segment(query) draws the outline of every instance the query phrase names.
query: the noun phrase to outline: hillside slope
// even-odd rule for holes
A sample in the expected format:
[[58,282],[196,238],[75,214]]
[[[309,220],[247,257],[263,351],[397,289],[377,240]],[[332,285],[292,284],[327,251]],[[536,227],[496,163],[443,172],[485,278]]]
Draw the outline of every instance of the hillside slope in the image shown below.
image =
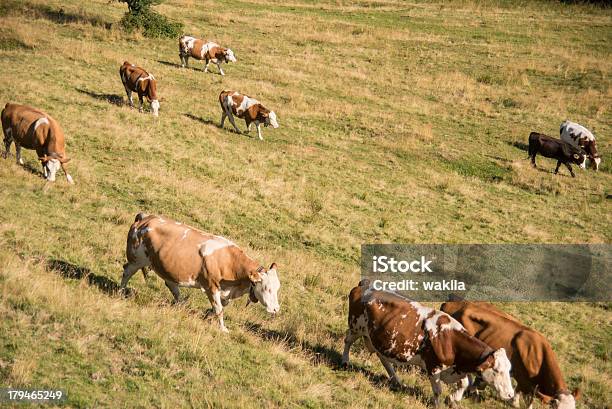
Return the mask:
[[[66,133],[73,187],[60,176],[54,185],[41,179],[35,153],[25,150],[25,169],[10,159],[0,161],[0,311],[0,385],[63,387],[72,407],[171,407],[184,406],[427,407],[432,394],[428,381],[414,370],[401,374],[412,391],[390,391],[382,366],[356,343],[352,371],[338,370],[346,321],[346,293],[358,282],[359,245],[370,242],[427,243],[497,243],[502,242],[609,243],[612,188],[610,170],[612,12],[608,9],[543,2],[500,2],[486,6],[473,2],[435,4],[397,1],[218,1],[168,0],[156,9],[184,25],[187,33],[212,39],[233,49],[239,61],[224,68],[226,77],[201,72],[201,63],[180,69],[176,40],[152,40],[126,34],[116,27],[125,7],[105,0],[79,1],[0,1],[0,105],[12,100],[42,108],[59,121]],[[226,313],[229,337],[200,315],[208,305],[199,291],[182,290],[189,298],[187,305],[170,306],[170,294],[158,278],[133,277],[134,296],[125,300],[114,294],[124,260],[125,234],[138,211],[162,214],[233,239],[265,265],[277,262],[281,279],[281,314],[272,321],[258,305],[231,304]],[[608,304],[565,304],[523,303],[502,306],[550,337],[570,386],[583,388],[582,407],[603,408],[612,406],[610,351],[612,328]],[[538,159],[539,169],[530,168],[524,148],[530,130],[555,135],[566,117],[593,129],[604,161],[600,172],[578,171],[575,180],[563,169],[555,177],[553,160]],[[219,128],[218,93],[226,88],[252,95],[277,112],[280,129],[263,129],[264,141]],[[128,109],[118,71],[124,59],[145,67],[158,78],[161,107],[159,119]],[[490,400],[487,407],[505,407]],[[468,401],[464,407],[483,407]]]

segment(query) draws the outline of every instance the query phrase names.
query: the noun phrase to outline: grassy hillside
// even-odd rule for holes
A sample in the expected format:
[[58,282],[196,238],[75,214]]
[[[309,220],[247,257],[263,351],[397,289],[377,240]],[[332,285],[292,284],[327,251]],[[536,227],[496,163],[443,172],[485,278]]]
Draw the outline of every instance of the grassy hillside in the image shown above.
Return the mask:
[[[126,6],[102,0],[0,0],[0,105],[10,100],[42,108],[59,121],[66,133],[73,187],[60,176],[55,184],[44,183],[34,152],[24,151],[25,169],[10,159],[0,161],[0,385],[66,388],[71,407],[395,407],[426,408],[432,402],[429,381],[414,370],[401,373],[411,391],[391,391],[381,364],[356,343],[349,372],[338,368],[346,322],[346,293],[358,282],[359,245],[372,242],[437,243],[494,243],[498,242],[605,243],[611,241],[611,133],[612,11],[595,7],[524,1],[429,3],[394,1],[218,1],[168,0],[156,10],[185,25],[186,33],[215,40],[233,49],[239,62],[225,67],[226,77],[203,73],[195,61],[190,69],[180,69],[176,40],[152,40],[122,32],[117,26]],[[157,277],[131,279],[136,295],[124,300],[115,293],[121,274],[127,230],[138,211],[162,214],[233,239],[263,264],[278,263],[281,280],[281,314],[272,321],[258,305],[245,308],[243,299],[226,309],[227,336],[201,317],[208,305],[200,291],[182,290],[190,299],[184,306],[170,306],[171,295]],[[502,307],[549,336],[570,386],[583,388],[582,408],[609,408],[612,404],[612,321],[608,304],[566,304],[520,303]],[[553,176],[555,162],[541,157],[538,170],[530,168],[524,145],[532,129],[557,137],[559,124],[567,117],[593,129],[604,160],[600,172],[578,170],[575,180],[563,169]],[[219,128],[218,93],[223,89],[236,89],[255,97],[278,114],[280,129],[264,128],[264,141]],[[159,119],[128,109],[118,71],[124,59],[143,66],[156,76],[162,101]],[[465,408],[484,407],[466,400]],[[505,407],[489,400],[486,407]]]

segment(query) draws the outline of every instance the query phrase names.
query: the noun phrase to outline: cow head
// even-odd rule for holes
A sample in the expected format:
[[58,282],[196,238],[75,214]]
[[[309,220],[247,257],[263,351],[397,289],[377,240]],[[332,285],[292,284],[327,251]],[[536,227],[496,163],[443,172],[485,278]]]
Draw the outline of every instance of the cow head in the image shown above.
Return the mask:
[[237,60],[232,50],[228,48],[228,49],[225,50],[225,58],[227,61],[235,63]]
[[280,309],[278,298],[278,291],[280,287],[280,283],[277,272],[275,263],[274,262],[266,272],[263,267],[252,273],[250,278],[252,283],[249,294],[249,302],[261,302],[268,312],[275,315]]
[[580,149],[573,148],[569,154],[571,158],[569,158],[571,162],[577,164],[580,168],[585,169],[586,167],[587,154],[582,150]]
[[60,169],[62,163],[67,163],[70,159],[58,154],[54,152],[49,155],[45,155],[39,158],[42,162],[47,180],[53,182],[55,181],[57,171]]
[[155,99],[151,101],[151,105],[152,111],[154,116],[158,116],[160,105],[159,100]]
[[598,156],[591,156],[590,158],[589,156],[590,167],[596,171],[599,169],[599,165],[601,164],[601,158]]
[[274,128],[278,128],[279,126],[276,115],[274,111],[269,111],[268,113],[264,114],[265,121],[264,123],[266,127],[270,125]]
[[595,140],[591,140],[584,143],[584,150],[587,152],[591,168],[597,171],[601,162],[601,159],[598,153]]
[[504,348],[500,348],[488,357],[482,364],[477,367],[477,370],[480,374],[485,382],[493,387],[498,393],[502,399],[507,400],[512,399],[514,395],[510,374],[511,364],[507,356]]
[[576,399],[578,398],[579,392],[577,389],[573,394],[568,391],[560,392],[562,393],[557,394],[555,398],[550,401],[550,407],[553,409],[576,409]]

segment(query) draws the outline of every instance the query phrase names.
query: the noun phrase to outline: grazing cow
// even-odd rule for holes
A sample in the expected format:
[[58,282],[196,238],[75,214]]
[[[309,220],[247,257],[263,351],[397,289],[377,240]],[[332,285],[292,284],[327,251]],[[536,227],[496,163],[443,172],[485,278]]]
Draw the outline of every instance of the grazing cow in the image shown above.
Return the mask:
[[468,385],[467,374],[476,372],[480,374],[486,382],[494,387],[504,399],[510,399],[514,396],[510,376],[510,363],[503,348],[494,350],[483,342],[472,336],[455,320],[446,314],[424,306],[391,292],[377,291],[370,287],[368,280],[364,280],[351,290],[349,297],[349,328],[346,335],[342,363],[347,366],[349,359],[349,349],[356,339],[363,337],[370,352],[375,351],[394,383],[401,384],[392,365],[417,365],[422,367],[428,372],[434,395],[435,406],[439,406],[439,399],[442,389],[441,380],[447,384],[458,383],[459,388],[449,397],[451,405],[459,401]]
[[146,96],[150,103],[153,115],[158,116],[160,105],[157,94],[157,89],[156,80],[152,74],[148,74],[145,70],[130,63],[125,60],[119,71],[121,79],[123,84],[131,107],[135,106],[134,105],[132,97],[132,91],[137,92],[139,100],[139,112],[142,112],[143,108],[143,97]]
[[538,332],[522,324],[515,318],[510,315],[499,310],[495,306],[484,302],[451,301],[443,304],[440,309],[458,320],[468,332],[487,344],[492,348],[504,348],[507,353],[512,365],[512,376],[517,382],[516,394],[513,403],[514,407],[519,407],[521,394],[523,394],[528,407],[532,408],[534,394],[538,396],[544,403],[549,403],[553,409],[576,409],[575,399],[579,396],[579,390],[570,393],[564,380],[554,352],[546,338]]
[[562,140],[574,146],[585,150],[589,158],[590,164],[593,169],[598,170],[601,160],[600,154],[598,154],[595,137],[588,129],[576,123],[569,121],[564,121],[560,127],[560,135]]
[[161,217],[139,213],[136,217],[127,235],[126,253],[128,262],[124,266],[121,286],[124,290],[132,275],[140,269],[150,266],[163,280],[177,303],[180,297],[179,287],[199,288],[205,292],[219,320],[221,330],[227,332],[223,318],[223,308],[231,300],[248,293],[250,302],[261,302],[269,313],[275,314],[279,311],[278,292],[280,285],[275,263],[266,269],[244,253],[241,249],[232,242],[224,238],[203,232],[193,227]]
[[578,164],[580,168],[585,169],[586,157],[585,152],[580,149],[575,147],[570,144],[559,139],[556,139],[546,135],[535,132],[531,132],[529,136],[529,146],[528,151],[533,167],[536,167],[535,157],[538,153],[545,157],[557,159],[557,165],[554,172],[556,175],[562,162],[568,169],[572,177],[576,177],[569,163]]
[[198,60],[205,60],[205,65],[204,72],[208,72],[208,67],[210,62],[216,64],[221,75],[225,75],[221,67],[222,63],[236,62],[237,61],[232,50],[228,48],[221,47],[216,43],[210,41],[204,42],[206,41],[185,35],[179,38],[179,55],[182,67],[188,67],[188,60],[190,56]]
[[245,120],[247,128],[247,133],[250,132],[251,123],[255,123],[259,139],[263,140],[260,129],[261,123],[266,127],[270,125],[274,128],[279,128],[275,112],[264,107],[260,102],[255,99],[235,91],[223,90],[219,96],[219,100],[222,110],[221,122],[220,127],[223,127],[226,116],[228,117],[230,122],[233,126],[237,133],[241,133],[239,129],[236,125],[233,116],[234,115]]
[[62,130],[57,122],[50,116],[44,112],[28,106],[11,103],[7,103],[1,113],[1,119],[4,136],[5,151],[2,157],[6,159],[13,141],[15,145],[17,163],[24,165],[21,155],[21,148],[35,150],[42,165],[44,177],[49,181],[55,181],[56,173],[61,166],[69,183],[74,183],[72,177],[67,173],[66,164],[70,160],[65,153],[65,138]]

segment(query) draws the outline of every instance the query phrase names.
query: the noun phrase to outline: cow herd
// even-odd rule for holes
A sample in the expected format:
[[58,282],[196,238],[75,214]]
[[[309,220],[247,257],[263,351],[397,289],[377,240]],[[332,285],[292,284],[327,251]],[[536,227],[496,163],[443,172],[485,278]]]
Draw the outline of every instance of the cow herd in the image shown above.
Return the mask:
[[[570,393],[564,381],[551,346],[543,336],[490,304],[455,301],[443,304],[440,310],[430,308],[391,292],[374,290],[364,279],[349,294],[348,326],[341,363],[348,366],[350,346],[360,337],[364,338],[367,349],[377,355],[393,382],[400,383],[393,365],[414,365],[422,367],[430,379],[434,395],[434,404],[438,406],[442,382],[458,386],[447,399],[452,406],[461,400],[465,391],[476,390],[483,385],[490,384],[501,399],[510,401],[518,407],[521,394],[531,408],[534,395],[557,409],[574,409],[576,393]],[[231,300],[248,294],[248,302],[261,303],[271,315],[279,312],[278,294],[280,283],[276,263],[266,268],[250,257],[232,241],[167,218],[139,213],[128,231],[121,287],[125,289],[129,280],[137,271],[151,268],[165,283],[176,302],[180,301],[179,287],[199,288],[206,294],[223,332],[227,332],[223,317],[223,309]],[[17,161],[22,164],[21,148],[36,150],[46,179],[54,182],[58,169],[62,168],[69,183],[74,183],[65,166],[70,159],[66,156],[64,136],[58,123],[44,111],[8,102],[1,114],[5,148],[4,159],[9,154],[11,143],[15,143]],[[529,135],[529,155],[534,166],[536,154],[558,159],[555,174],[563,163],[574,177],[570,164],[577,164],[584,169],[587,157],[595,170],[601,162],[592,133],[580,125],[567,121],[560,126],[560,140],[534,132]],[[278,128],[277,115],[252,97],[224,89],[219,96],[222,128],[227,117],[236,131],[240,133],[233,116],[245,119],[248,133],[253,123],[261,140],[261,125]],[[132,92],[137,92],[141,112],[145,98],[149,101],[153,115],[158,116],[160,107],[155,77],[143,69],[125,61],[118,71],[129,102],[133,108]],[[189,58],[204,60],[206,72],[211,61],[216,65],[221,75],[225,75],[221,63],[237,62],[233,50],[189,36],[179,38],[179,56],[183,67],[188,65]],[[517,381],[516,394],[512,385],[511,376]]]

